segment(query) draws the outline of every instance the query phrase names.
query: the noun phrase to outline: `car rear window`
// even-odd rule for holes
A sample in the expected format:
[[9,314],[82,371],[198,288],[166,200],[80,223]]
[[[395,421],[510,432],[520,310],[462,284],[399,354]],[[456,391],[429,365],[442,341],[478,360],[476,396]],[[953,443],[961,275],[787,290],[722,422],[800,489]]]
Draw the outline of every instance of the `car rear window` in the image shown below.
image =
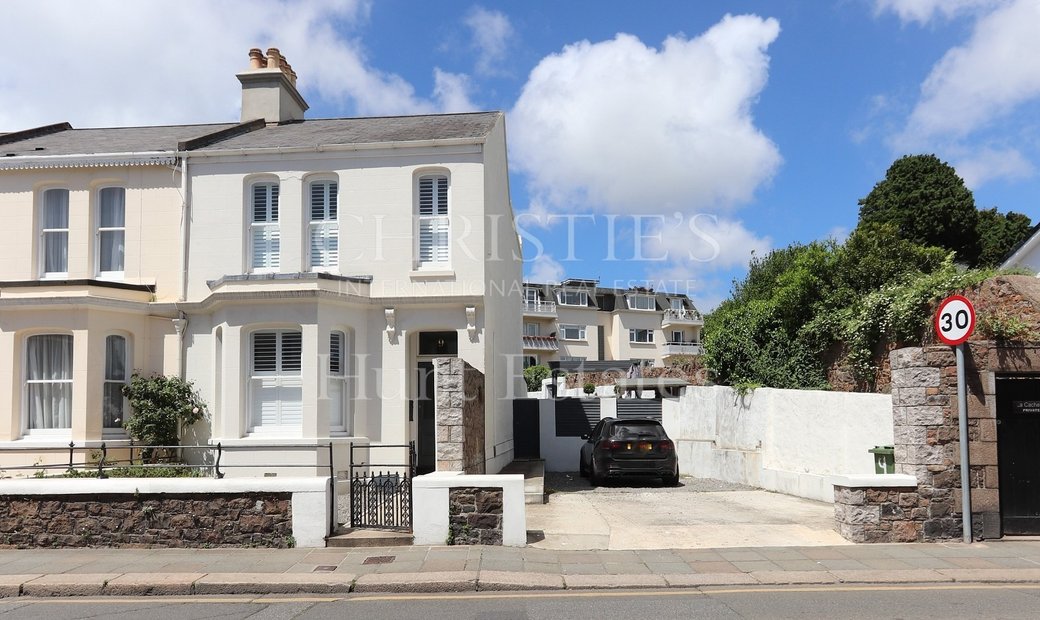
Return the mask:
[[624,440],[629,439],[664,439],[667,437],[662,426],[654,423],[621,423],[613,426],[611,434],[611,438]]

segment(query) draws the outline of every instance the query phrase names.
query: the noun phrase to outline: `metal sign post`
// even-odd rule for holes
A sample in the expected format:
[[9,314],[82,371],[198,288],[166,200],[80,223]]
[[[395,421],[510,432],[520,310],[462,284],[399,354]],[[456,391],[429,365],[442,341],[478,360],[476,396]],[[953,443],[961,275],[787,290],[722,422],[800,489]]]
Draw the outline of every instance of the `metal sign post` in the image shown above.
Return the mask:
[[961,296],[951,296],[941,303],[935,317],[935,327],[938,338],[943,342],[952,346],[955,350],[957,370],[957,386],[961,484],[962,496],[962,523],[963,539],[965,543],[972,543],[972,519],[970,485],[969,441],[968,430],[966,387],[964,363],[964,343],[974,331],[976,315],[973,306],[969,300]]

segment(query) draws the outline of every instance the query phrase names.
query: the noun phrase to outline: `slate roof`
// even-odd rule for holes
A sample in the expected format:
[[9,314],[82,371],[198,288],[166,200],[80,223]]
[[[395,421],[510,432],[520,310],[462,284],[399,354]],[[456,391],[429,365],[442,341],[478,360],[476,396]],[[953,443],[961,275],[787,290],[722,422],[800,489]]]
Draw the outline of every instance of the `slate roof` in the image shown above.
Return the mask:
[[487,136],[502,113],[496,112],[361,118],[316,119],[277,125],[243,128],[228,135],[210,136],[215,133],[236,128],[239,123],[75,129],[67,125],[55,125],[33,130],[0,134],[0,160],[6,156],[62,156],[88,154],[157,152],[172,152],[178,150],[178,143],[196,140],[199,147],[191,149],[200,152],[228,149],[307,147],[448,139],[475,139]]
[[4,137],[18,137],[9,133],[0,138],[0,158],[7,156],[61,156],[87,154],[158,152],[172,152],[177,150],[178,142],[195,138],[214,132],[233,127],[238,123],[210,124],[109,128],[65,129],[12,142],[4,143]]
[[316,119],[278,125],[269,125],[259,130],[246,133],[203,147],[199,151],[247,148],[268,148],[358,144],[445,139],[476,139],[487,135],[492,130],[500,115],[499,111],[475,113],[411,116],[323,119]]

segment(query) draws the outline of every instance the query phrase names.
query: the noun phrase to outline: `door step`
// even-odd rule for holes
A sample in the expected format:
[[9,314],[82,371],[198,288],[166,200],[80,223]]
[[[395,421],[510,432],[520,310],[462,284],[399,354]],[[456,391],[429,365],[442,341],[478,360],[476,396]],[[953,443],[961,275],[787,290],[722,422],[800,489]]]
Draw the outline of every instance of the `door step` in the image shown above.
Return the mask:
[[354,528],[340,529],[332,536],[326,538],[327,547],[378,547],[409,546],[413,544],[414,537],[412,533],[395,530],[389,530]]
[[544,488],[544,459],[517,459],[504,467],[499,473],[504,474],[524,474],[524,482],[525,504],[542,504],[546,502]]

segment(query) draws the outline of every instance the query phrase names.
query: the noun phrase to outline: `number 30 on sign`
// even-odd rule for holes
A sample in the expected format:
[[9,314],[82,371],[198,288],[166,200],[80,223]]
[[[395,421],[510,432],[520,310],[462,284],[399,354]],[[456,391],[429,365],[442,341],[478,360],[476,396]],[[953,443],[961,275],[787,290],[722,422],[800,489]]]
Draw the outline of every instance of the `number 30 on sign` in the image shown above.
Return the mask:
[[942,301],[935,315],[935,329],[939,340],[948,345],[955,346],[963,343],[970,337],[975,327],[976,315],[972,303],[964,297],[959,295],[955,295],[947,298]]

